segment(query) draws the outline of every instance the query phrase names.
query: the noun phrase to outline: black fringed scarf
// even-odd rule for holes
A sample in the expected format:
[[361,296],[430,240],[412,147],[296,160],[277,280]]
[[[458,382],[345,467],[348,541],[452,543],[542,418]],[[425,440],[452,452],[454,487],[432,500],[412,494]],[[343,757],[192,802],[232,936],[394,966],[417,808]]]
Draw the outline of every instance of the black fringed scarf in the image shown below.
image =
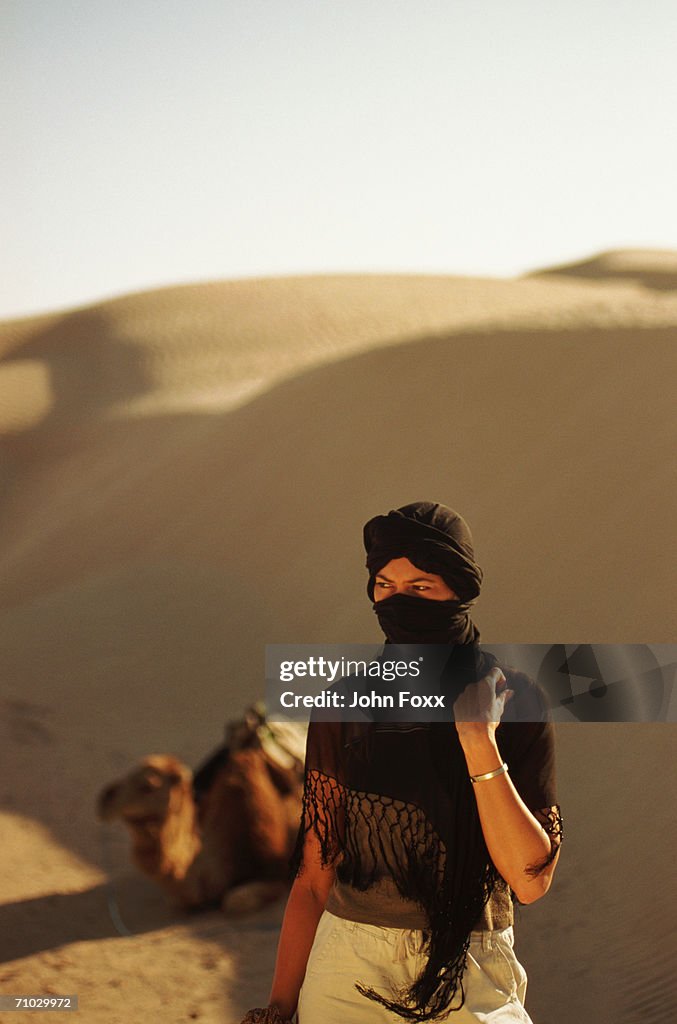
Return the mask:
[[[425,968],[408,989],[385,995],[356,981],[357,990],[409,1021],[429,1021],[464,1004],[462,980],[472,928],[476,925],[499,877],[490,859],[480,825],[476,802],[455,723],[365,723],[311,721],[306,756],[303,815],[291,864],[293,876],[302,870],[305,835],[312,829],[318,841],[323,865],[335,865],[337,880],[365,892],[386,872],[394,881],[400,894],[424,909],[430,926],[424,933]],[[407,557],[417,568],[442,576],[459,598],[448,602],[398,594],[373,604],[389,643],[449,643],[455,689],[485,675],[497,660],[478,647],[479,632],[469,618],[469,608],[478,595],[483,573],[474,560],[471,534],[464,520],[449,508],[431,503],[416,503],[371,520],[363,530],[369,571],[368,593],[373,602],[375,576],[392,558]]]

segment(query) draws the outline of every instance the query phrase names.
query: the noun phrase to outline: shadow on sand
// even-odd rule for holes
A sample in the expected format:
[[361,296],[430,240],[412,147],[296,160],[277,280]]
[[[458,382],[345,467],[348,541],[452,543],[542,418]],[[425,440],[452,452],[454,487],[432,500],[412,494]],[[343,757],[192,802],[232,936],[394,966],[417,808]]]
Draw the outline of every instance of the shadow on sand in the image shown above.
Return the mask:
[[79,892],[69,893],[52,893],[39,897],[0,905],[0,962],[4,963],[74,943],[156,931],[170,925],[190,922],[194,915],[171,909],[164,896],[155,886],[141,878],[130,875]]

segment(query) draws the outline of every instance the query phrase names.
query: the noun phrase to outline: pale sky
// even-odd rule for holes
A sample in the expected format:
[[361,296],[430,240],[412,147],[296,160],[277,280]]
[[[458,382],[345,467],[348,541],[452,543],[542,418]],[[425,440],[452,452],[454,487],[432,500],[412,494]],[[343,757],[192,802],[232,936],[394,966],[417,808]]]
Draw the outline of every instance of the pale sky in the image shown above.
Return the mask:
[[0,317],[63,308],[130,291],[184,282],[242,277],[334,272],[405,272],[509,275],[619,247],[677,248],[677,3],[669,0],[394,0],[0,0],[3,194]]

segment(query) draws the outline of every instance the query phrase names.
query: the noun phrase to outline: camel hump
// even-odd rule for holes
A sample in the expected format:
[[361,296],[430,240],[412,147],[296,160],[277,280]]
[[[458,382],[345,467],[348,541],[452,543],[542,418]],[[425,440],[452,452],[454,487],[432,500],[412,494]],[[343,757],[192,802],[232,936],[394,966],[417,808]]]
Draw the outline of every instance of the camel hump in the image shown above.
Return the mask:
[[275,776],[292,778],[303,771],[308,728],[307,722],[272,722],[267,719],[265,705],[262,701],[258,701],[246,709],[242,718],[230,720],[225,727],[225,742],[210,754],[195,770],[193,781],[193,790],[196,801],[200,802],[209,791],[216,778],[225,767],[232,756],[239,751],[253,749],[263,752]]

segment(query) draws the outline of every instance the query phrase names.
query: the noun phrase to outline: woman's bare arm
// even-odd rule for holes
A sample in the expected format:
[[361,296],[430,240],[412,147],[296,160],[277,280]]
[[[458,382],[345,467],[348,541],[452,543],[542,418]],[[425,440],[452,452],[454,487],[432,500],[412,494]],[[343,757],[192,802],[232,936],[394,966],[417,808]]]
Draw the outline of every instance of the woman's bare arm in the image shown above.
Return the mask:
[[283,1017],[290,1019],[295,1011],[309,956],[319,920],[324,909],[335,875],[334,867],[326,867],[321,864],[319,843],[312,830],[306,836],[303,859],[303,871],[294,881],[286,907],[278,946],[275,969],[268,1005],[277,1006]]
[[[559,849],[553,860],[538,873],[528,870],[547,860],[553,849],[551,838],[535,815],[528,809],[507,773],[477,783],[474,788],[481,825],[488,851],[497,870],[510,886],[521,903],[531,903],[543,896],[549,889],[559,856]],[[505,677],[497,666],[475,684],[467,686],[454,705],[456,725],[470,776],[491,772],[500,766],[503,760],[496,739],[496,731],[506,702],[513,693],[504,687]]]
[[[551,839],[536,817],[525,805],[507,773],[479,783],[474,788],[481,825],[488,851],[497,870],[510,886],[521,903],[532,903],[547,893],[559,858],[559,850],[551,863],[536,875],[530,874],[528,868],[546,859],[551,854]],[[474,775],[492,771],[501,764],[502,759],[494,737],[476,737],[473,741],[465,739],[464,750],[469,773]]]

